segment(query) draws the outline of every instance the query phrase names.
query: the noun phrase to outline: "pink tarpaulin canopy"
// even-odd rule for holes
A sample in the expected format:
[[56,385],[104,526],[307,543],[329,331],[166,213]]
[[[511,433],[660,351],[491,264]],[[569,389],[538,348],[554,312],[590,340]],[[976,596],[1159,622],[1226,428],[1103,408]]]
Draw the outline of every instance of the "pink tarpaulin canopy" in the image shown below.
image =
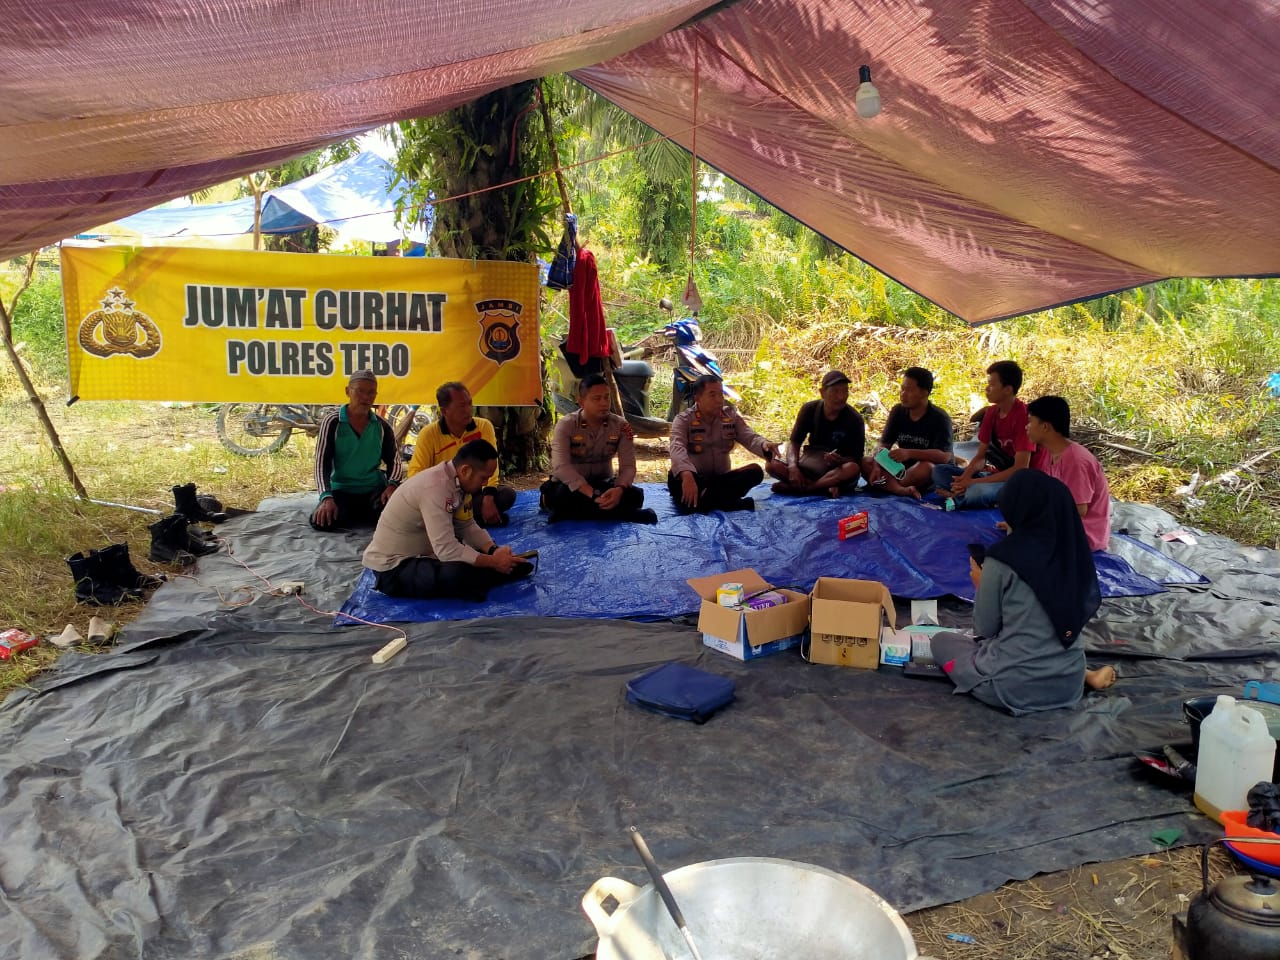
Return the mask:
[[[10,255],[392,120],[438,112],[517,80],[565,70],[688,148],[692,145],[697,64],[697,151],[707,161],[901,282],[975,323],[1173,276],[1280,274],[1280,131],[1271,114],[1280,100],[1280,15],[1271,0],[932,0],[748,0],[715,6],[703,19],[673,30],[709,5],[705,0],[475,0],[409,6],[384,0],[274,5],[245,0],[177,4],[155,0],[35,1],[10,7],[1,49],[0,255]],[[885,108],[871,121],[858,118],[853,102],[861,63],[871,65]]]

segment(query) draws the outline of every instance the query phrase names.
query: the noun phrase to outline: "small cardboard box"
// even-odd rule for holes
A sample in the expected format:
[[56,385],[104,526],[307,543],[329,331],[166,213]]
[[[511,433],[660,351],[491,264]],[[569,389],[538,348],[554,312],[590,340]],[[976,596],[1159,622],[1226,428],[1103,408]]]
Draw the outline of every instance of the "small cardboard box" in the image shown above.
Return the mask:
[[725,582],[742,583],[746,596],[772,587],[753,570],[745,568],[686,581],[702,599],[698,623],[705,645],[741,660],[751,660],[798,646],[808,624],[810,601],[806,594],[784,589],[777,590],[787,597],[787,602],[778,606],[757,610],[744,610],[721,606],[716,601],[716,589]]
[[889,590],[880,582],[823,577],[817,580],[811,594],[811,639],[807,658],[814,663],[869,669],[875,669],[880,662],[882,625],[886,617],[889,628],[896,631],[896,611]]

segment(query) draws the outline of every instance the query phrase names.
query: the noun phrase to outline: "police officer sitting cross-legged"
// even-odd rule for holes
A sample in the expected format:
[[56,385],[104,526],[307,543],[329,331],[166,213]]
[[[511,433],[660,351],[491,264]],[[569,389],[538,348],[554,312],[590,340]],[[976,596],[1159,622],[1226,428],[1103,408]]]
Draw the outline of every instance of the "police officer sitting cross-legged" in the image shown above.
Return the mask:
[[[578,389],[579,411],[557,422],[552,445],[552,477],[541,486],[541,501],[549,512],[548,523],[569,519],[613,520],[655,524],[658,518],[652,509],[643,509],[644,492],[634,485],[636,470],[633,431],[625,418],[610,411],[610,395],[606,379],[598,373],[583,377]],[[615,475],[613,467],[615,456],[618,468]]]
[[515,556],[509,546],[498,546],[472,515],[472,498],[485,487],[497,467],[497,448],[483,439],[462,444],[454,458],[415,475],[398,488],[383,510],[372,540],[362,557],[364,565],[376,573],[376,589],[389,596],[423,598],[446,597],[482,602],[492,587],[529,576],[534,565]]
[[745,494],[763,480],[764,471],[757,463],[731,470],[730,453],[739,442],[758,456],[770,460],[777,456],[778,445],[754,432],[734,407],[725,404],[722,380],[710,374],[699,377],[693,384],[694,405],[676,417],[671,426],[670,447],[671,466],[668,476],[668,488],[678,510],[683,513],[695,512],[754,510],[756,503]]

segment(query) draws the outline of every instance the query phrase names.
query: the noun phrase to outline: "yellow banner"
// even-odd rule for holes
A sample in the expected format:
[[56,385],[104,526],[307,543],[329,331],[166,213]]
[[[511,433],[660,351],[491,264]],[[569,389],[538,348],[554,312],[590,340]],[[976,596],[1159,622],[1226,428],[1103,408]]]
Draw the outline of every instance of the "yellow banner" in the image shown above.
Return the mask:
[[120,399],[214,402],[341,403],[350,373],[369,368],[379,377],[379,403],[432,403],[438,385],[455,379],[467,385],[478,405],[532,405],[541,401],[538,268],[532,264],[424,258],[385,258],[184,248],[62,246],[62,271],[72,396],[87,400]]

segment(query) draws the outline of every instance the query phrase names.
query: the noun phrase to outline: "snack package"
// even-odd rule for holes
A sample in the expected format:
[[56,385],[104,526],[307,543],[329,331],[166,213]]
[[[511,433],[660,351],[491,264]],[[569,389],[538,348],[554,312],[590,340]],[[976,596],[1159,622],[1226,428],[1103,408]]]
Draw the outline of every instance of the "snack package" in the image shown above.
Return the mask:
[[8,659],[15,654],[35,646],[38,642],[38,638],[21,630],[11,628],[0,632],[0,659]]

